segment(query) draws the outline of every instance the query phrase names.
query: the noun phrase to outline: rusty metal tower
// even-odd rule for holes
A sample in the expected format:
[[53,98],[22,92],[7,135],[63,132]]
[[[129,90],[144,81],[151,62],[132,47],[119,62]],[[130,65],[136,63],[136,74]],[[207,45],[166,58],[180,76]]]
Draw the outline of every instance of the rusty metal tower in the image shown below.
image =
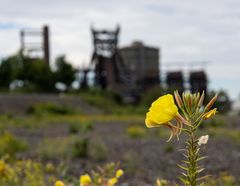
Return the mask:
[[120,30],[120,26],[117,26],[116,30],[96,30],[92,28],[91,29],[93,40],[94,49],[91,62],[95,67],[95,84],[103,89],[120,90],[120,91],[125,88],[123,88],[128,82],[128,75],[127,70],[118,51],[118,38]]
[[[32,58],[42,58],[48,65],[50,62],[50,57],[49,38],[49,27],[46,25],[42,27],[44,28],[38,29],[22,29],[20,32],[21,52],[22,55],[25,56]],[[27,40],[32,40],[30,41]]]

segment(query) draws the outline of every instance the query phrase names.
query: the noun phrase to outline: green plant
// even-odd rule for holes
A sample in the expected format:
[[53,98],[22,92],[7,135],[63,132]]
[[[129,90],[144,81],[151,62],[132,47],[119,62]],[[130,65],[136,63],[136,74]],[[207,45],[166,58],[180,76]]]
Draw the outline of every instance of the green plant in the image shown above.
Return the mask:
[[8,163],[4,158],[0,159],[0,185],[3,186],[46,186],[53,185],[56,179],[55,179],[54,175],[50,174],[46,174],[44,167],[41,163],[35,162],[30,160],[16,161],[18,162]]
[[84,139],[79,139],[74,142],[73,145],[73,157],[80,158],[87,158],[89,155],[89,139],[87,138],[82,138]]
[[178,92],[179,91],[175,91],[174,95],[177,105],[175,105],[173,96],[169,94],[162,96],[152,103],[148,113],[146,114],[146,118],[145,120],[146,126],[150,128],[153,127],[165,126],[171,129],[171,135],[169,140],[174,136],[179,136],[182,131],[187,135],[186,146],[183,152],[184,158],[182,161],[182,165],[178,165],[182,170],[182,176],[179,177],[183,184],[187,186],[197,186],[199,182],[201,186],[206,184],[202,181],[209,176],[200,176],[200,173],[205,169],[199,165],[200,160],[204,159],[206,157],[201,157],[199,152],[200,152],[201,145],[205,145],[207,143],[209,136],[207,135],[196,138],[196,132],[202,122],[210,118],[216,114],[217,110],[216,108],[211,110],[211,108],[217,99],[217,95],[214,96],[205,107],[203,107],[204,97],[204,91],[201,96],[200,94],[183,93],[181,97]]
[[8,132],[4,132],[0,137],[0,156],[2,156],[6,154],[11,155],[9,156],[14,157],[18,152],[22,152],[27,150],[28,146],[25,140],[20,139],[15,137],[10,133]]
[[77,134],[79,131],[79,127],[80,129],[79,123],[73,122],[74,123],[70,123],[69,128],[70,129],[68,129],[70,134]]
[[40,103],[33,105],[29,107],[27,112],[31,114],[41,115],[46,114],[62,114],[60,115],[67,114],[72,114],[76,112],[74,109],[69,106],[65,105],[59,105],[54,103],[48,102],[44,103]]
[[56,138],[47,138],[43,139],[41,143],[38,145],[37,149],[37,153],[40,158],[44,160],[61,159],[65,159],[71,156],[71,150],[70,152],[72,141],[74,139],[67,137],[58,137]]
[[85,132],[89,132],[93,130],[93,123],[88,121],[84,121],[86,122],[82,122],[80,125],[80,127],[81,131],[85,133]]

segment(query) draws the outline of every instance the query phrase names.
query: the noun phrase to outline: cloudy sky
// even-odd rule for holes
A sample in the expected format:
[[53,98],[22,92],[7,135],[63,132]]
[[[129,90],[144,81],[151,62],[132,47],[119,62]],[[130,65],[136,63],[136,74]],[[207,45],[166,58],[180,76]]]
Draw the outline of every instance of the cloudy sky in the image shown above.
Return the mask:
[[51,49],[52,59],[60,54],[66,54],[68,60],[72,62],[75,66],[82,66],[87,64],[90,60],[92,49],[92,45],[90,27],[92,25],[96,28],[105,28],[114,29],[117,24],[121,25],[120,41],[119,46],[127,46],[135,40],[140,40],[148,45],[161,47],[161,66],[164,72],[169,69],[173,68],[173,63],[178,67],[183,68],[186,72],[195,68],[202,68],[206,69],[209,77],[209,87],[216,90],[222,89],[227,90],[232,98],[239,98],[240,88],[240,0],[123,0],[119,1],[107,0],[35,0],[1,0],[0,15],[0,57],[2,58],[14,53],[18,50],[20,45],[19,32],[20,28],[39,28],[44,24],[49,24],[51,32]]

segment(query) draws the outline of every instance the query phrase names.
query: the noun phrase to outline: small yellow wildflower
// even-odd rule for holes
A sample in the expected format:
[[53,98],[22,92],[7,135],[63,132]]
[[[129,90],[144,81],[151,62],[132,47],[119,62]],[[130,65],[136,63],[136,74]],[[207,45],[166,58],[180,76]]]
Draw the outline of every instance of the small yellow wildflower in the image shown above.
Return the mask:
[[114,177],[114,178],[109,179],[108,181],[108,185],[106,186],[114,186],[118,181],[118,179]]
[[4,160],[0,160],[0,180],[3,179],[8,179],[9,178],[12,171],[12,170]]
[[120,178],[124,173],[125,172],[121,169],[118,169],[116,173],[116,178]]
[[83,175],[81,175],[80,178],[80,186],[86,186],[92,182],[91,177],[87,174]]
[[215,108],[206,113],[202,116],[204,120],[206,120],[210,118],[216,114],[217,112],[217,108]]
[[61,181],[59,180],[55,182],[55,186],[65,186],[65,184]]
[[148,113],[146,115],[145,123],[147,127],[151,128],[152,127],[157,127],[162,125],[172,120],[178,113],[178,109],[174,102],[173,96],[171,94],[167,94],[158,98],[157,100],[153,102],[150,108]]

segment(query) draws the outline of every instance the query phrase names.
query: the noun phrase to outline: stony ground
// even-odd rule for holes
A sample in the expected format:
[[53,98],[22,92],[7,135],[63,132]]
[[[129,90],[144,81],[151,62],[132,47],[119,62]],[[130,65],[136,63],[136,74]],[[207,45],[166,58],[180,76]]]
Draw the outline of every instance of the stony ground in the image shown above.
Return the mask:
[[[179,163],[182,157],[181,152],[177,150],[183,148],[184,144],[181,138],[179,142],[175,139],[168,143],[166,143],[167,138],[151,137],[132,138],[127,135],[126,130],[133,123],[112,121],[113,122],[99,122],[95,124],[89,136],[92,142],[101,142],[107,149],[107,154],[103,161],[98,161],[92,158],[72,158],[68,159],[70,172],[76,176],[86,171],[89,171],[93,168],[106,162],[116,162],[120,161],[126,172],[125,178],[130,185],[136,186],[136,182],[140,186],[146,186],[154,182],[154,180],[158,177],[170,180],[175,180],[180,171],[175,164]],[[208,158],[202,162],[206,168],[208,174],[217,175],[222,172],[226,171],[233,175],[239,179],[240,165],[240,146],[235,144],[231,140],[223,138],[224,139],[210,139],[209,143],[202,153],[208,155]],[[30,158],[37,158],[34,149],[40,141],[47,137],[54,138],[59,137],[68,136],[68,127],[64,124],[53,125],[55,126],[41,128],[34,131],[21,129],[13,130],[16,136],[23,138],[30,142],[32,147],[32,152],[23,155]],[[57,162],[61,161],[56,156]],[[80,133],[78,137],[82,137]]]

